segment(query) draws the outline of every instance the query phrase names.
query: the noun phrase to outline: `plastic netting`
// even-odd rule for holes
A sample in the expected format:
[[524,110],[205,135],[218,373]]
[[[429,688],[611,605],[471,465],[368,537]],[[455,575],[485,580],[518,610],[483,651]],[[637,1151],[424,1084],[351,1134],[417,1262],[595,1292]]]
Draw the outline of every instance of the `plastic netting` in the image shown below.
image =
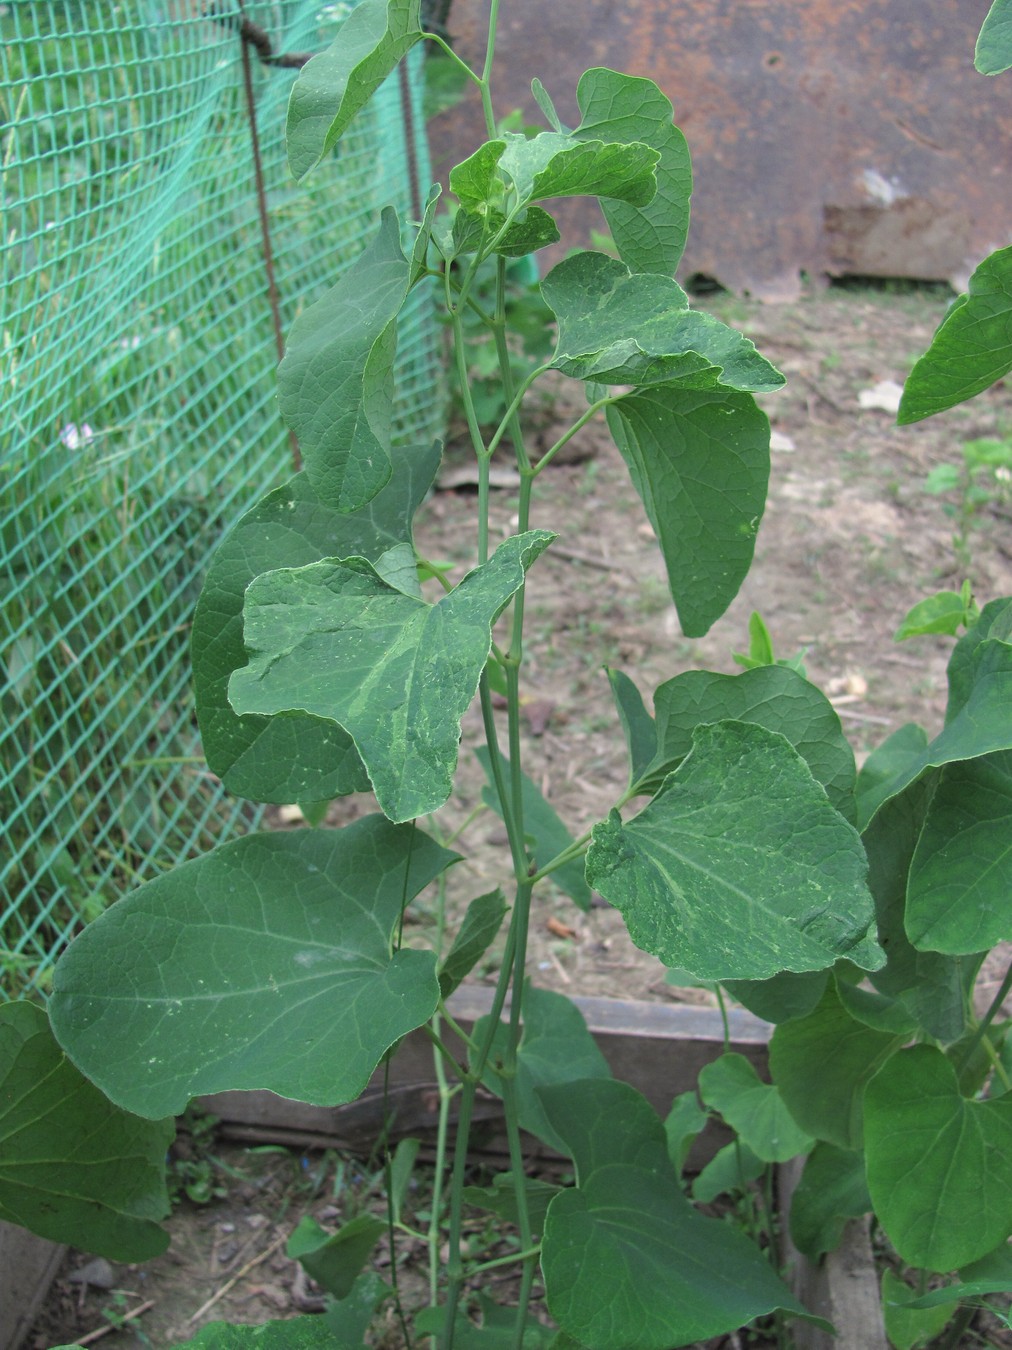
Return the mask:
[[[69,936],[133,884],[257,822],[257,809],[226,797],[203,763],[189,688],[188,628],[203,572],[222,531],[257,497],[291,473],[292,451],[275,399],[276,348],[266,280],[237,21],[241,13],[270,35],[276,51],[316,51],[328,43],[352,5],[286,0],[205,5],[199,0],[10,0],[0,5],[0,439],[3,602],[0,612],[0,805],[6,842],[0,862],[0,971],[5,996],[46,990],[50,965]],[[394,76],[306,186],[293,183],[284,156],[283,119],[295,71],[251,62],[267,204],[283,327],[357,254],[387,201],[409,219],[417,205],[415,183],[429,184],[425,147],[410,129],[422,127],[420,51],[406,79]],[[421,288],[399,340],[399,433],[413,440],[438,434],[439,337]]]

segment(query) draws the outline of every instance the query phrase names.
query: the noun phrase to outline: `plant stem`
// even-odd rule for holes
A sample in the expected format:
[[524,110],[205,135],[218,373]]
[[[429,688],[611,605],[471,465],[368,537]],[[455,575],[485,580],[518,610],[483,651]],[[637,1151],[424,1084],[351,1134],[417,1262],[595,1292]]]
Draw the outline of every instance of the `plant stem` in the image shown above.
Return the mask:
[[[508,1046],[508,1059],[502,1070],[500,1079],[506,1119],[510,1166],[514,1181],[521,1246],[524,1252],[531,1252],[533,1242],[527,1200],[525,1172],[520,1140],[516,1091],[516,1053],[511,1037]],[[533,1258],[529,1255],[523,1259],[520,1290],[517,1307],[517,1318],[514,1337],[514,1350],[522,1350],[524,1331],[534,1271]],[[512,1010],[520,1004],[519,986],[515,980]]]
[[963,1053],[957,1067],[957,1073],[961,1073],[969,1062],[980,1041],[984,1036],[1000,1009],[1012,986],[1012,964],[1010,964],[1001,983],[984,1016],[978,1025],[974,1034]]
[[534,873],[529,879],[532,885],[534,885],[575,858],[583,854],[591,838],[591,831],[587,831]]
[[568,442],[578,432],[587,424],[598,411],[617,401],[620,395],[605,397],[594,402],[586,410],[577,420],[541,457],[533,468],[534,475],[540,474],[552,459]]
[[489,23],[485,62],[479,83],[481,91],[482,103],[488,137],[494,139],[496,132],[496,126],[490,91],[490,79],[494,58],[499,0],[490,0]]
[[935,1350],[958,1350],[963,1344],[964,1333],[968,1330],[975,1316],[976,1308],[971,1305],[963,1305],[959,1309],[943,1335],[935,1343]]

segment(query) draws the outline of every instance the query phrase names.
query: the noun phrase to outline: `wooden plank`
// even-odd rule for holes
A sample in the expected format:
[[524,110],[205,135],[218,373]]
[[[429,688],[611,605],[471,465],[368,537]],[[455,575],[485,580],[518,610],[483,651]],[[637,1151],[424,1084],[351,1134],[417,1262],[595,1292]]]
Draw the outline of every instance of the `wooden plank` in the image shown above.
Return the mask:
[[[225,1136],[252,1142],[273,1141],[299,1147],[334,1147],[367,1154],[374,1148],[386,1115],[391,1118],[389,1133],[393,1140],[407,1135],[434,1140],[439,1102],[431,1044],[421,1030],[407,1036],[391,1062],[384,1097],[384,1072],[378,1071],[358,1101],[339,1107],[319,1107],[291,1101],[267,1092],[228,1092],[202,1098],[200,1105],[220,1118]],[[662,1116],[667,1112],[674,1097],[695,1087],[700,1069],[724,1051],[724,1026],[718,1010],[690,1005],[651,1003],[593,997],[574,997],[613,1072],[642,1092]],[[764,1076],[770,1025],[742,1010],[728,1010],[731,1049],[746,1056]],[[505,1153],[500,1101],[489,1093],[480,1093],[475,1112],[474,1152],[495,1157]],[[466,1032],[491,1009],[493,991],[485,986],[458,989],[448,1003],[453,1018]],[[714,1125],[701,1137],[690,1158],[690,1169],[700,1168],[731,1136]],[[531,1156],[550,1156],[544,1147],[531,1140]],[[463,1058],[463,1045],[448,1035],[446,1044]]]
[[796,1158],[778,1168],[778,1195],[781,1218],[781,1239],[782,1255],[791,1289],[807,1309],[831,1322],[836,1332],[835,1337],[812,1323],[797,1321],[791,1325],[796,1350],[890,1350],[884,1324],[878,1281],[871,1244],[869,1215],[847,1221],[840,1244],[819,1262],[814,1262],[798,1251],[791,1240],[789,1226],[791,1200],[804,1168],[805,1158]]
[[5,1350],[18,1350],[29,1332],[56,1275],[67,1249],[38,1236],[18,1226],[0,1220],[0,1346]]

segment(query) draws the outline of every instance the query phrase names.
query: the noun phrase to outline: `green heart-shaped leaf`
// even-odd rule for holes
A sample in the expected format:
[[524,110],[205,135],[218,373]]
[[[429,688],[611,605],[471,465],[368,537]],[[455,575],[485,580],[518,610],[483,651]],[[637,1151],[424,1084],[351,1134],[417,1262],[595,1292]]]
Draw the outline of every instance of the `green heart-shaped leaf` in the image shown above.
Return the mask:
[[936,332],[927,351],[917,361],[907,379],[899,408],[898,423],[906,425],[943,411],[982,392],[1012,370],[1012,339],[1009,322],[1012,315],[1012,247],[1003,248],[986,257],[970,277],[967,294],[955,301]]
[[633,941],[665,962],[707,980],[764,979],[782,970],[819,970],[843,955],[864,969],[875,969],[885,961],[869,931],[873,921],[873,901],[864,883],[866,864],[857,832],[835,811],[803,760],[781,735],[747,723],[723,722],[695,729],[692,752],[646,808],[626,825],[614,811],[609,820],[595,827],[587,860],[587,881],[622,911]]
[[286,132],[289,165],[296,180],[304,177],[336,143],[351,122],[406,53],[424,37],[420,21],[420,0],[362,0],[346,19],[329,48],[311,59],[301,70],[293,86],[289,104]]
[[814,1140],[797,1125],[776,1087],[760,1080],[753,1065],[741,1054],[725,1053],[703,1067],[699,1075],[699,1092],[704,1103],[718,1112],[735,1131],[741,1141],[763,1162],[784,1162],[811,1148]]
[[910,1307],[916,1292],[887,1267],[882,1273],[881,1294],[884,1321],[888,1340],[894,1350],[915,1350],[926,1345],[941,1333],[953,1315],[953,1308],[942,1305],[927,1309]]
[[550,1203],[541,1254],[549,1312],[578,1343],[600,1350],[662,1350],[716,1336],[777,1309],[801,1315],[804,1311],[761,1253],[748,1239],[725,1223],[701,1216],[688,1204],[675,1178],[630,1165],[611,1165],[597,1169],[580,1187],[564,1191]]
[[413,827],[397,827],[375,814],[338,831],[297,831],[246,836],[159,877],[125,897],[82,932],[57,964],[50,1007],[55,1035],[85,1073],[115,1101],[149,1118],[180,1113],[192,1096],[232,1089],[262,1089],[324,1106],[355,1099],[389,1046],[430,1017],[440,997],[433,953],[393,947],[404,904],[457,858]]
[[467,159],[450,170],[449,177],[450,190],[465,208],[472,211],[492,203],[501,204],[504,194],[503,184],[497,173],[499,161],[506,148],[506,140],[494,140],[483,145]]
[[374,498],[391,476],[391,435],[393,408],[393,369],[396,350],[396,319],[407,293],[411,270],[401,248],[400,226],[394,209],[385,207],[377,233],[331,289],[301,313],[291,327],[284,358],[278,369],[278,404],[283,417],[298,439],[307,475],[320,501],[342,512],[356,511]]
[[840,1148],[825,1142],[818,1142],[806,1161],[800,1181],[792,1194],[790,1208],[790,1236],[800,1251],[814,1261],[838,1246],[847,1220],[867,1214],[873,1208],[867,1188],[863,1153]]
[[691,637],[703,635],[729,606],[750,566],[765,502],[769,470],[769,422],[750,395],[728,390],[696,390],[662,385],[624,396],[606,409],[609,426],[657,537],[665,562],[669,585],[684,633]]
[[809,1016],[778,1025],[770,1042],[770,1071],[783,1099],[798,1125],[811,1135],[846,1149],[860,1149],[863,1141],[862,1127],[864,1094],[867,1083],[891,1054],[902,1044],[905,1037],[875,1030],[851,1016],[841,1001],[832,981],[818,1006]]
[[658,686],[654,696],[658,748],[654,760],[643,775],[642,788],[653,791],[690,751],[693,730],[699,724],[729,719],[756,724],[784,735],[806,762],[836,808],[853,824],[856,772],[853,752],[844,734],[837,713],[823,693],[796,672],[783,666],[762,666],[732,676],[701,670],[687,671]]
[[256,576],[280,567],[304,565],[333,557],[361,556],[369,560],[389,583],[407,591],[419,591],[410,529],[414,514],[431,485],[440,460],[439,446],[395,448],[392,478],[379,494],[356,513],[344,514],[321,503],[303,472],[263,498],[227,534],[212,559],[194,614],[192,643],[196,710],[207,764],[233,794],[267,802],[322,801],[369,788],[369,780],[350,736],[334,723],[303,713],[273,717],[237,715],[228,701],[228,680],[247,661],[241,622],[244,593]]
[[980,952],[1012,937],[1012,753],[1003,752],[948,766],[942,771],[914,852],[909,877],[905,921],[907,934],[914,947],[958,956]]
[[871,819],[884,802],[904,791],[914,780],[928,769],[1012,748],[1012,723],[1008,717],[1008,708],[1012,698],[1012,643],[996,638],[980,639],[972,629],[957,646],[950,660],[950,695],[944,728],[919,755],[908,759],[894,778],[863,794],[862,807],[866,819]]
[[928,1034],[944,1042],[954,1042],[964,1031],[966,1016],[966,993],[983,956],[951,957],[914,948],[906,934],[904,923],[909,868],[935,786],[936,774],[926,773],[917,778],[906,790],[885,802],[863,834],[869,865],[869,886],[875,898],[879,937],[888,958],[885,967],[871,976],[876,989],[889,997],[900,1001]]
[[656,195],[643,207],[610,200],[600,203],[621,258],[633,271],[673,275],[683,252],[689,223],[689,206],[692,189],[691,161],[684,135],[673,123],[673,110],[670,100],[652,81],[596,67],[581,75],[576,95],[583,119],[574,136],[605,141],[637,141],[651,146],[661,155],[656,168]]
[[506,148],[499,160],[499,171],[513,184],[519,206],[542,199],[581,195],[619,199],[641,207],[650,201],[656,193],[655,166],[660,158],[657,151],[642,143],[605,143],[599,140],[579,140],[573,136],[554,132],[543,132],[530,139],[517,133],[505,136]]
[[165,1157],[175,1133],[172,1120],[145,1121],[116,1107],[76,1069],[54,1040],[44,1011],[26,1002],[10,1002],[0,1008],[0,1218],[56,1242],[69,1243],[119,1262],[147,1261],[167,1249],[169,1237],[157,1222],[170,1212],[165,1180]]
[[298,710],[334,722],[352,735],[385,815],[400,822],[437,810],[450,794],[458,754],[461,718],[474,697],[491,645],[491,627],[505,605],[521,586],[527,569],[555,536],[540,530],[506,540],[488,562],[474,569],[434,606],[389,586],[366,560],[353,558],[266,573],[252,582],[245,593],[245,642],[250,654],[249,666],[232,674],[228,696],[237,713],[270,715]]
[[622,262],[600,253],[579,252],[557,265],[541,282],[542,296],[557,316],[559,329],[552,366],[573,378],[605,384],[634,384],[641,387],[677,382],[691,388],[724,387],[746,391],[771,391],[784,385],[784,377],[758,353],[753,343],[711,316],[689,308],[686,294],[672,278],[633,272]]
[[942,1273],[967,1264],[987,1254],[1012,1233],[1012,1097],[979,1102],[961,1097],[954,1067],[935,1047],[919,1044],[894,1056],[871,1081],[865,1093],[865,1143],[868,1184],[876,1215],[904,1262]]
[[673,1175],[669,1152],[669,1140],[664,1124],[646,1098],[630,1084],[604,1075],[560,1083],[547,1081],[535,1092],[560,1149],[571,1158],[581,1185],[600,1169],[615,1164],[633,1167],[657,1175]]

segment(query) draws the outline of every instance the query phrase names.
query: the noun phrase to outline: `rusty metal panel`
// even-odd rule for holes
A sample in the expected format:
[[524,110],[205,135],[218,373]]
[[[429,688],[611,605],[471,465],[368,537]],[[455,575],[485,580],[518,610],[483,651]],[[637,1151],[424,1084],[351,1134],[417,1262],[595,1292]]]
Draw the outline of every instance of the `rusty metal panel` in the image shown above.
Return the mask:
[[[989,0],[615,0],[583,0],[546,5],[543,0],[506,0],[497,50],[501,58],[493,93],[499,115],[519,106],[539,121],[527,81],[540,76],[566,120],[578,121],[574,86],[585,67],[604,65],[654,79],[671,98],[694,157],[693,225],[682,274],[704,273],[733,289],[775,299],[797,295],[801,272],[949,279],[959,288],[980,257],[1012,240],[1012,176],[1006,171],[1012,142],[1012,76],[985,78],[973,69],[973,46]],[[471,101],[435,120],[432,130],[435,162],[445,168],[470,151],[481,114]],[[484,45],[486,0],[453,0],[449,27],[464,58],[478,61]],[[586,200],[560,203],[557,216],[585,242],[601,218]]]

